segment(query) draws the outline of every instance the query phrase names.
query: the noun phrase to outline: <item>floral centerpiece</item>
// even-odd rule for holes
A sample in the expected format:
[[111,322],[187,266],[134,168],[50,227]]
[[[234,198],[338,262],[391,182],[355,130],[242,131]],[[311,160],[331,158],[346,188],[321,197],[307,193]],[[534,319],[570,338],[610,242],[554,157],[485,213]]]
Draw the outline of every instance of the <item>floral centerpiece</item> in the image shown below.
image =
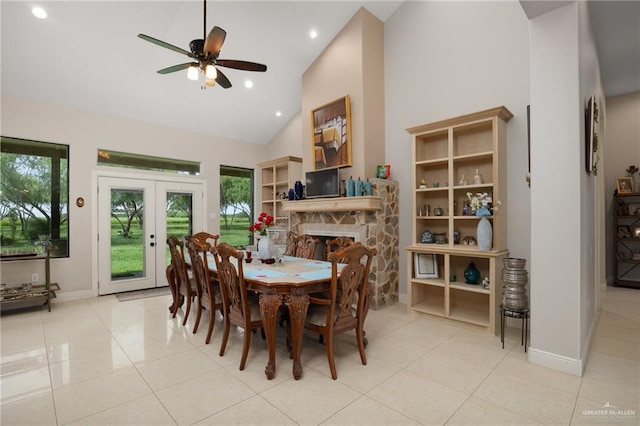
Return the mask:
[[493,199],[491,193],[474,193],[468,192],[467,195],[470,201],[470,206],[473,212],[477,216],[487,216],[491,215],[494,210],[497,210],[497,206],[501,204],[499,200],[493,206]]
[[267,235],[267,228],[275,225],[275,220],[273,216],[263,212],[258,216],[258,221],[249,227],[249,231],[258,233],[261,235]]

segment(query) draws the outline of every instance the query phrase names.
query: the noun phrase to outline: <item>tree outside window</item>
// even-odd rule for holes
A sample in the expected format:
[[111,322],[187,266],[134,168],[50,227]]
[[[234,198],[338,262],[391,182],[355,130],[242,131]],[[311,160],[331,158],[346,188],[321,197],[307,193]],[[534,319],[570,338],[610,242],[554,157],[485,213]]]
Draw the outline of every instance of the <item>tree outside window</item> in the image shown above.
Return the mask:
[[253,243],[253,236],[248,230],[253,211],[253,187],[254,181],[253,170],[226,166],[220,166],[220,240],[237,247],[242,247]]
[[50,241],[58,249],[51,253],[56,257],[68,257],[68,240],[69,236],[68,215],[69,210],[68,199],[68,146],[63,145],[5,137],[1,137],[0,174],[0,249],[3,254],[28,253],[36,252],[40,243],[44,240]]

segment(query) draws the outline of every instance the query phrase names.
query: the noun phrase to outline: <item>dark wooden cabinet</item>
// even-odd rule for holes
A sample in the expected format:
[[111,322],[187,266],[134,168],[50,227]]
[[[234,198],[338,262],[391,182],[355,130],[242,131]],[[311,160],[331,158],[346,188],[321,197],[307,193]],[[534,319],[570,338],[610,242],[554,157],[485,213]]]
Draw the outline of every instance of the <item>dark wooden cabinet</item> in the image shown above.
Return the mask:
[[613,251],[615,286],[640,288],[640,192],[631,193],[617,194],[614,197],[615,208],[614,233],[614,249]]

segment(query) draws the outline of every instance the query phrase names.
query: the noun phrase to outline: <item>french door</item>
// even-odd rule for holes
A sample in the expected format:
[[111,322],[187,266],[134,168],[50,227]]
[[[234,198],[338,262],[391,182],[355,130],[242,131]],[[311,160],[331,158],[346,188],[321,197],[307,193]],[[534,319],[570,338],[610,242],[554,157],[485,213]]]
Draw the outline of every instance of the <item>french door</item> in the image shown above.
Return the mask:
[[102,295],[134,290],[153,288],[167,285],[165,270],[169,262],[169,256],[166,244],[167,235],[175,235],[181,237],[203,230],[203,185],[198,183],[186,183],[147,179],[135,179],[100,176],[98,180],[98,293]]

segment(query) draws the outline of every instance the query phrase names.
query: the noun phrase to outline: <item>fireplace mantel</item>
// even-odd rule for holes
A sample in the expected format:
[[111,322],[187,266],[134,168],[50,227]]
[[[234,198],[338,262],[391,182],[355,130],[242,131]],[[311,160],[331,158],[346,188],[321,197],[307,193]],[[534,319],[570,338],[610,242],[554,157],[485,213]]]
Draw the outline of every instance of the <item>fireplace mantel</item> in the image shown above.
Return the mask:
[[382,207],[382,201],[381,197],[373,196],[360,196],[356,197],[349,197],[327,198],[309,199],[294,201],[283,201],[282,206],[283,212],[312,212],[335,211],[349,211],[380,210]]

